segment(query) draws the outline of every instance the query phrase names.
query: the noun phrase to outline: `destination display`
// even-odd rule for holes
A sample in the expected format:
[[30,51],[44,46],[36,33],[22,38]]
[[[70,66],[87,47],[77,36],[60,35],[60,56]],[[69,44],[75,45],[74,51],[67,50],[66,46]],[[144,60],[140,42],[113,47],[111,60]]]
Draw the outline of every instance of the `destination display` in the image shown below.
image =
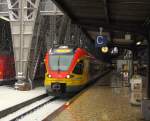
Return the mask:
[[73,49],[54,49],[53,52],[54,53],[58,54],[71,53],[73,52]]

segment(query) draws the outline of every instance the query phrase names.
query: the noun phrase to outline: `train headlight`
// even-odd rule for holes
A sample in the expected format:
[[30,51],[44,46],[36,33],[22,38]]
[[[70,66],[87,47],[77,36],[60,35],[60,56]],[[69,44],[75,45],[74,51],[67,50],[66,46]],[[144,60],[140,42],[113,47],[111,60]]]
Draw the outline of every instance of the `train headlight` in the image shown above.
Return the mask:
[[48,76],[50,79],[52,77],[49,73]]
[[67,75],[66,78],[68,79],[74,77],[73,75]]
[[65,77],[69,79],[70,77],[70,75],[68,75]]

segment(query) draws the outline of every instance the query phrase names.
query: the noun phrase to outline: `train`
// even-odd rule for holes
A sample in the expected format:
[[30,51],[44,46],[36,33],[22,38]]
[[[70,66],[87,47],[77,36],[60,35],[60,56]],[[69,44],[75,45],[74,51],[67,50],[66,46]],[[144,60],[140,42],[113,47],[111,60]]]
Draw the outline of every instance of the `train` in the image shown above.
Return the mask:
[[14,56],[5,54],[0,54],[0,85],[3,85],[7,84],[8,85],[9,84],[10,85],[15,83],[16,79],[15,78],[16,74],[15,71],[15,67]]
[[12,40],[11,33],[10,24],[9,20],[5,17],[2,17],[1,15],[0,20],[0,27],[1,25],[0,34],[0,85],[10,84],[10,85],[15,83],[16,79],[15,66],[13,50],[12,44]]
[[96,75],[99,75],[104,72],[104,69],[106,72],[105,65],[107,65],[103,62],[99,61],[84,49],[82,48],[70,48],[67,46],[61,46],[57,48],[52,48],[47,52],[44,60],[46,68],[45,78],[44,83],[44,85],[48,94],[53,95],[72,94],[78,92],[84,88],[85,86],[86,85],[92,81],[92,77],[96,77]]

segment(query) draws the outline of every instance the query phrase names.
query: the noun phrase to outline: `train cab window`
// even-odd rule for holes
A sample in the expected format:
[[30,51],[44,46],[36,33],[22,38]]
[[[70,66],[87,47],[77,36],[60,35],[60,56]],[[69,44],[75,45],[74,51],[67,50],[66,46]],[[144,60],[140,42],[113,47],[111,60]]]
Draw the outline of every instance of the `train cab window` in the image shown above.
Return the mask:
[[83,74],[84,64],[84,63],[85,62],[81,61],[77,63],[73,71],[73,73],[78,74]]
[[73,55],[69,54],[71,55],[67,54],[69,55],[50,55],[49,58],[49,65],[51,69],[51,70],[56,71],[60,70],[61,71],[67,71],[68,70],[73,58]]

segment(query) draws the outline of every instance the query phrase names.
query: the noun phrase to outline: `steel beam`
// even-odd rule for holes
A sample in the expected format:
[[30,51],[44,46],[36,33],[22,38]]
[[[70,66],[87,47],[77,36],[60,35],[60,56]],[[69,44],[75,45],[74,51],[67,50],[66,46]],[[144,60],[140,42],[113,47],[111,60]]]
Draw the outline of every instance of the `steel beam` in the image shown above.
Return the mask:
[[[59,6],[57,7],[62,11],[69,17],[70,17],[71,20],[77,23],[74,24],[78,24],[77,20],[78,22],[78,20],[69,10],[69,9],[66,5],[66,4],[61,1],[58,2],[57,0],[51,0],[57,5],[55,6]],[[82,31],[86,34],[84,35],[88,35],[87,36],[92,43],[92,40],[90,36],[85,29],[82,28]]]
[[144,96],[144,99],[142,101],[142,106],[141,104],[142,108],[141,106],[143,116],[144,118],[144,120],[149,121],[150,119],[150,29],[147,34],[149,35],[147,35],[148,43],[148,61],[149,59],[148,64],[148,70],[147,75],[148,73],[147,86],[146,84],[147,91],[146,89],[147,94],[145,98]]
[[82,24],[84,23],[80,24],[83,28],[88,30],[91,31],[97,31],[95,32],[99,31],[99,27],[103,27],[104,29],[104,30],[108,31],[112,31],[116,30],[121,31],[135,33],[140,34],[145,36],[146,34],[146,29],[142,27],[138,27],[134,26],[135,27],[131,26],[129,27],[123,24],[92,24],[94,25],[86,24]]
[[64,1],[59,1],[59,2],[56,0],[52,0],[61,11],[63,12],[69,17],[73,20],[76,21],[77,20],[74,15],[70,12],[69,8],[67,7],[65,3],[62,2]]
[[[105,18],[97,17],[79,17],[79,20],[77,22],[84,25],[84,24],[88,24],[92,25],[95,24],[93,25],[100,24],[110,24],[108,23],[107,23]],[[122,24],[120,25],[124,24],[122,25],[133,26],[139,26],[143,24],[143,21],[139,20],[140,21],[131,20],[119,19],[117,20],[113,19],[112,18],[111,23],[116,24]]]
[[104,7],[105,15],[107,23],[110,23],[110,13],[108,7],[109,9],[108,3],[109,5],[108,0],[103,0],[104,4]]
[[147,96],[149,100],[150,98],[150,29],[148,32],[148,59],[149,57],[148,66],[148,76],[147,89]]
[[64,43],[67,30],[67,27],[69,20],[68,16],[63,16],[63,19],[60,26],[59,31],[58,41],[60,45],[63,45]]
[[54,3],[50,0],[41,0],[40,7],[40,14],[43,15],[50,15],[48,16],[55,15],[63,15],[62,11],[59,10]]

